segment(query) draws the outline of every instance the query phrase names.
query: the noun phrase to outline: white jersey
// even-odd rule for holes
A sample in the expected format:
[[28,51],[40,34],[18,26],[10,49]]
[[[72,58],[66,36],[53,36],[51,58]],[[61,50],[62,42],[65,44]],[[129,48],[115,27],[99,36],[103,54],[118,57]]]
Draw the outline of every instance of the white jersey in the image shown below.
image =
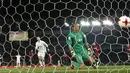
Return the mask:
[[17,59],[17,62],[21,61],[20,60],[21,55],[20,57],[20,55],[16,55]]
[[46,52],[46,48],[49,46],[43,41],[41,40],[36,42],[36,46],[35,49],[39,51],[37,52],[45,53]]

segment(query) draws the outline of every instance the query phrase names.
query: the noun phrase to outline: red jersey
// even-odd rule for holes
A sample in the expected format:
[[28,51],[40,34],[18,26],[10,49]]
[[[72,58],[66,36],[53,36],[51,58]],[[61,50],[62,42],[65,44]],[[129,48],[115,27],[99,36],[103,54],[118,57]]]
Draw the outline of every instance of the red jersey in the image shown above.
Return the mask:
[[68,57],[65,53],[64,55],[64,58],[67,62],[68,58]]
[[94,51],[97,56],[99,55],[99,52],[100,50],[98,45],[94,45],[93,47]]
[[52,59],[52,56],[49,56],[49,60],[51,63]]
[[127,51],[130,51],[130,46],[128,46]]
[[33,58],[33,52],[29,52],[29,57]]

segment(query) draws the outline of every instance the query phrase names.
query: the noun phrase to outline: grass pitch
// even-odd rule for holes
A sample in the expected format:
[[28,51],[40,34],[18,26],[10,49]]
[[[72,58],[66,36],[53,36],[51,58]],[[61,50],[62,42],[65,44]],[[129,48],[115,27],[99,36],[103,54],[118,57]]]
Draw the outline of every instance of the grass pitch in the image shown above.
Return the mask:
[[123,65],[119,66],[101,66],[96,69],[94,69],[90,66],[86,66],[88,67],[85,69],[77,69],[71,70],[69,66],[63,67],[56,67],[58,66],[50,67],[44,67],[46,68],[42,67],[44,68],[40,67],[19,67],[15,68],[17,67],[11,68],[5,68],[7,67],[3,68],[0,68],[0,73],[130,73],[130,66],[126,66]]

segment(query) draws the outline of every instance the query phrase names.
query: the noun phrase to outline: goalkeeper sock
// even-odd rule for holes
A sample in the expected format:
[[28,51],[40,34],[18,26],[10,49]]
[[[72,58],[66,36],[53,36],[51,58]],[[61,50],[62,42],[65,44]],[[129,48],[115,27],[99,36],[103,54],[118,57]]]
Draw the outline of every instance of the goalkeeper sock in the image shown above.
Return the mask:
[[72,65],[74,65],[74,67],[79,68],[80,66],[81,65],[77,63],[73,61],[72,60]]

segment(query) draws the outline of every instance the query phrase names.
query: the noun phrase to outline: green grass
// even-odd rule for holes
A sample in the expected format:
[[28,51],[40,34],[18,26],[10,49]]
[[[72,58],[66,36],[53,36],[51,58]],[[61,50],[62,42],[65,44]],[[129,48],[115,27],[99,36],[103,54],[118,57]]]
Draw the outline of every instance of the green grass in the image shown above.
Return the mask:
[[90,66],[87,67],[87,68],[83,70],[84,69],[79,69],[81,70],[77,69],[71,70],[70,67],[48,67],[44,68],[38,67],[34,68],[36,67],[31,67],[21,68],[23,67],[19,68],[0,68],[0,73],[130,73],[130,66],[100,66],[99,68],[95,69],[94,69]]

